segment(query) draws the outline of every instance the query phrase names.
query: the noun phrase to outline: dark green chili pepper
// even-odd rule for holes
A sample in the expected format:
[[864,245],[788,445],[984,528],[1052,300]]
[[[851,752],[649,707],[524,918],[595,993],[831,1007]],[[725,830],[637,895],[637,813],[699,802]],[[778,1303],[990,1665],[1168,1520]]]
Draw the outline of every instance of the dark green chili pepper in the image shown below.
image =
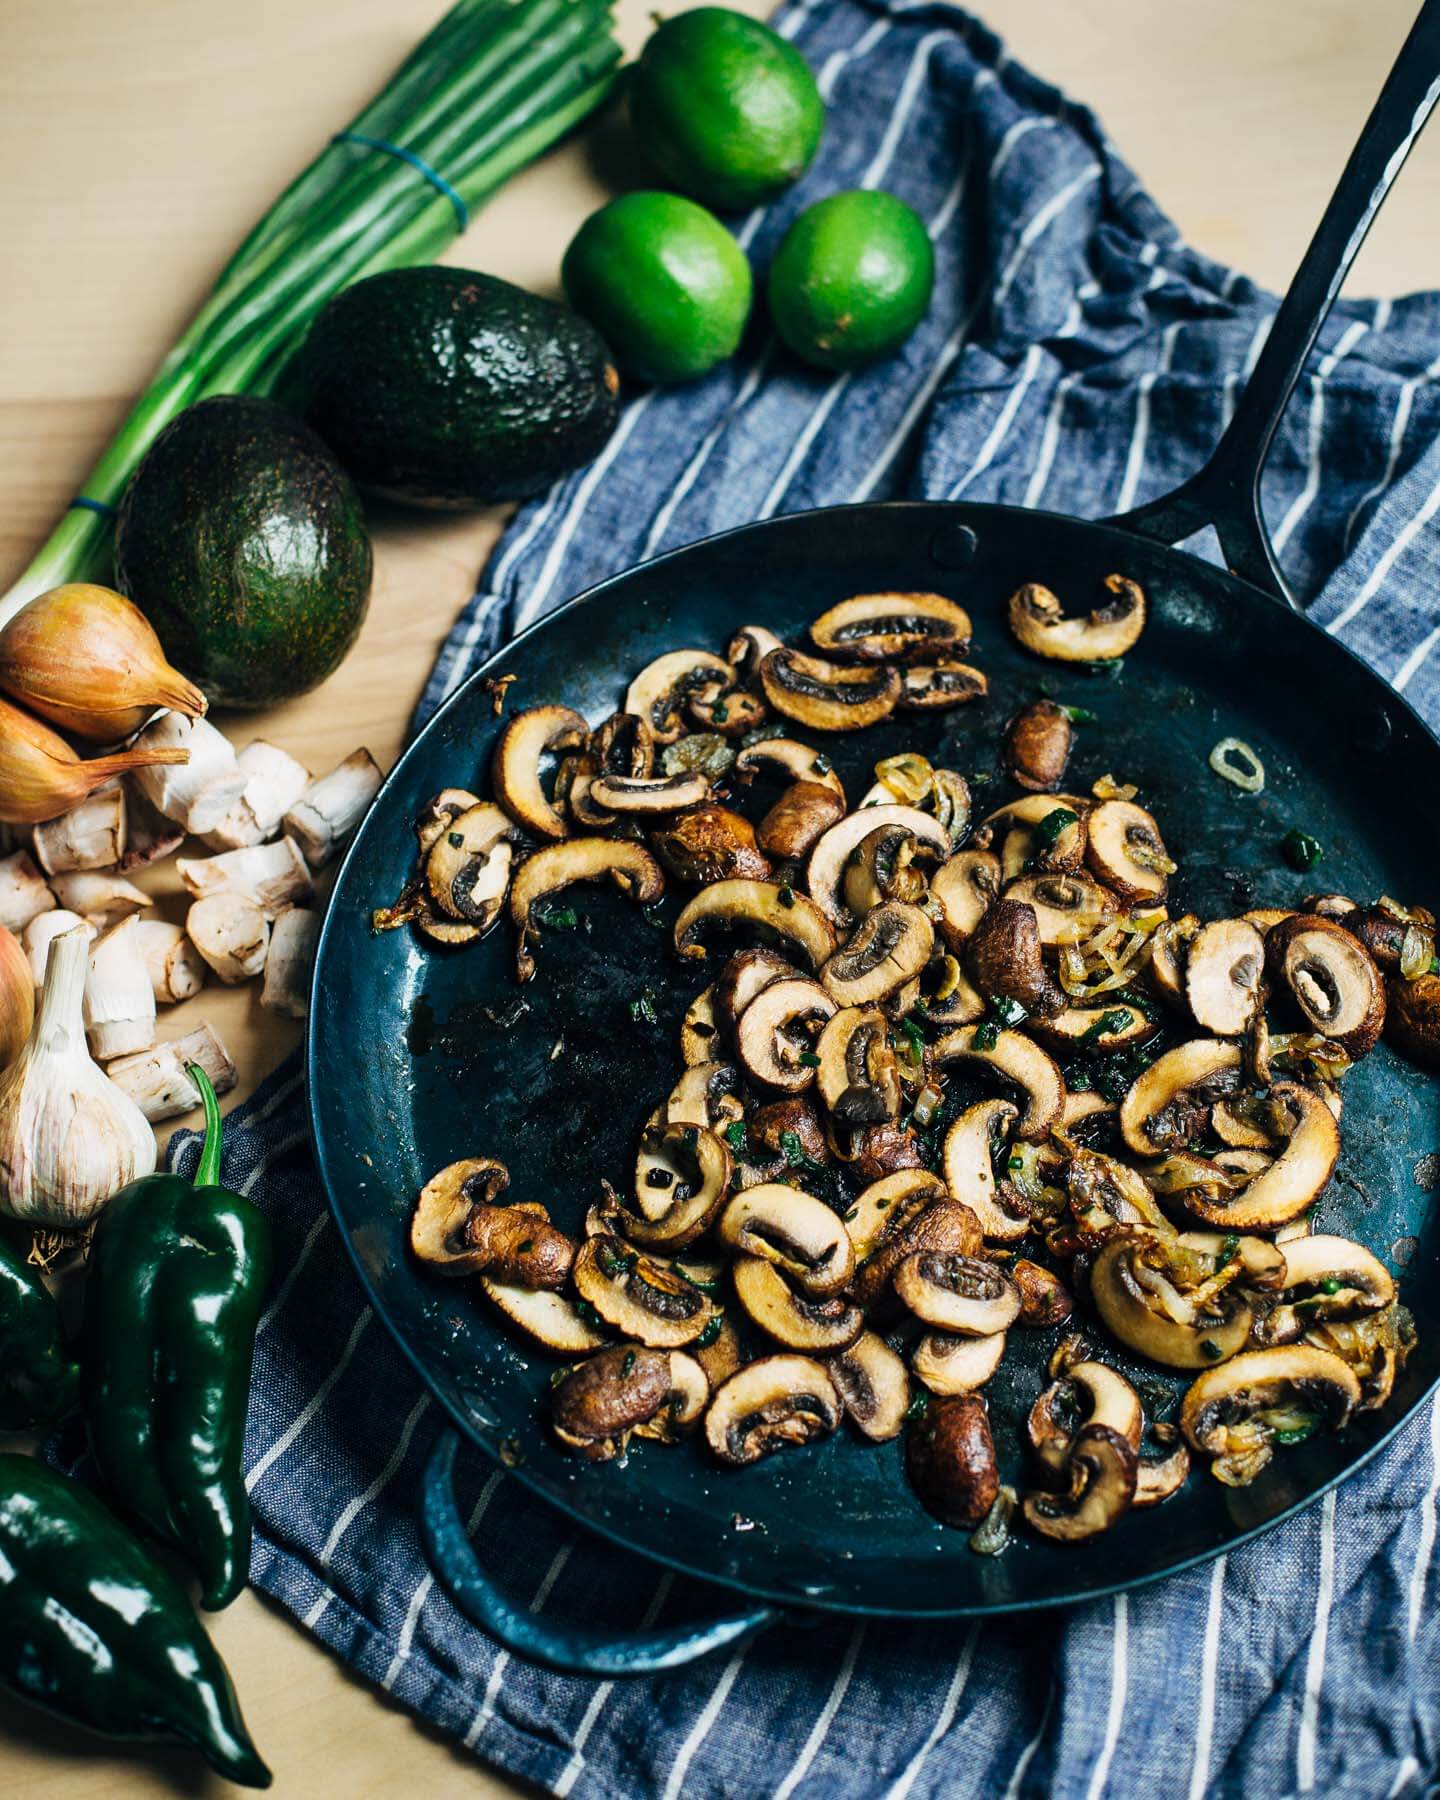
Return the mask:
[[78,1366],[66,1353],[58,1307],[41,1279],[4,1240],[0,1240],[0,1430],[21,1431],[49,1425],[71,1409],[77,1398]]
[[216,1771],[242,1786],[267,1787],[271,1779],[246,1730],[227,1672],[175,1578],[159,1566],[85,1487],[41,1463],[17,1454],[0,1454],[0,1680],[17,1694],[64,1719],[109,1736],[134,1739],[177,1738],[196,1747]]
[[110,1490],[129,1514],[182,1552],[201,1576],[202,1603],[210,1610],[226,1606],[244,1589],[250,1564],[250,1516],[242,1469],[242,1449],[254,1339],[271,1262],[269,1223],[249,1200],[218,1185],[222,1138],[218,1103],[204,1071],[191,1064],[188,1071],[205,1104],[206,1136],[193,1184],[174,1174],[160,1173],[130,1184],[111,1200],[96,1225],[86,1287],[83,1342],[84,1404],[95,1459]]

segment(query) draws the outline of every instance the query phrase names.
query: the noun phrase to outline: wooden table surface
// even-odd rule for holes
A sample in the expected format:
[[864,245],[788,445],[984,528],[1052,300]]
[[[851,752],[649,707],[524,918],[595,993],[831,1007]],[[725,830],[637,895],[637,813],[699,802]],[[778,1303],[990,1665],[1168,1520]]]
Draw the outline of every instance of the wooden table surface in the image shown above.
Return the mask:
[[[0,242],[4,242],[0,398],[0,590],[23,568],[232,245],[285,181],[380,82],[439,11],[439,0],[248,0],[240,7],[165,0],[5,0],[0,10]],[[1287,280],[1413,13],[1415,0],[1312,0],[1306,7],[1212,0],[1165,8],[1147,0],[993,0],[985,15],[1023,61],[1095,106],[1123,150],[1193,243],[1276,287]],[[248,1593],[213,1627],[281,1796],[502,1794],[515,1791],[349,1675],[279,1612]],[[384,517],[377,524],[377,581],[368,623],[345,667],[317,693],[260,717],[227,721],[240,743],[264,734],[322,770],[362,743],[388,768],[439,642],[464,599],[504,518],[498,511],[460,519]],[[564,244],[604,192],[580,142],[518,178],[482,212],[448,258],[551,292]],[[82,1795],[224,1791],[179,1754],[107,1751],[0,1702],[0,1793],[73,1800]],[[1440,135],[1421,146],[1362,256],[1353,291],[1389,295],[1440,283],[1432,223],[1440,211]],[[298,1041],[295,1029],[258,1009],[252,989],[205,993],[186,1010],[212,1019],[242,1068],[242,1096]],[[652,0],[620,0],[621,33],[629,49],[643,41]]]

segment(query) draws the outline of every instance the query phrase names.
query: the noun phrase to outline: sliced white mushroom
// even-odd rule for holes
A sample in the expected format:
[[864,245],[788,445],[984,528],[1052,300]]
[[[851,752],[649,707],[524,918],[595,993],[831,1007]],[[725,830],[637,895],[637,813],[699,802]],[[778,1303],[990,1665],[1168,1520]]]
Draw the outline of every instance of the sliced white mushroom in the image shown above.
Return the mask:
[[710,1226],[729,1191],[734,1167],[725,1141],[703,1124],[684,1122],[666,1123],[656,1118],[643,1131],[634,1175],[635,1213],[617,1209],[608,1230],[618,1227],[627,1238],[644,1247],[675,1251],[688,1246]]
[[64,815],[35,826],[32,835],[36,860],[49,876],[71,871],[108,868],[120,863],[126,844],[126,794],[119,781],[95,791]]
[[37,916],[56,907],[58,901],[28,851],[17,850],[0,860],[0,926],[18,934]]
[[841,923],[849,917],[843,902],[843,886],[847,863],[864,838],[881,826],[898,825],[908,828],[918,841],[930,847],[942,862],[950,854],[949,836],[934,818],[915,807],[883,804],[871,807],[861,807],[823,833],[811,851],[806,868],[806,886],[813,900],[830,920]]
[[278,914],[272,926],[261,995],[261,1006],[299,1021],[307,1017],[311,976],[320,932],[320,915],[311,909],[291,907]]
[[767,654],[759,668],[764,695],[777,712],[812,730],[840,731],[870,727],[894,712],[903,687],[897,669],[876,665],[841,665],[785,647]]
[[796,954],[813,969],[818,969],[833,952],[836,934],[828,918],[810,899],[776,883],[736,878],[714,883],[694,895],[674,922],[674,944],[680,956],[699,959],[708,955],[701,937],[709,926],[743,930],[779,939],[789,953]]
[[508,815],[494,803],[481,802],[453,816],[433,839],[424,861],[426,891],[441,915],[473,925],[483,934],[495,924],[501,913],[511,878],[513,825]]
[[1139,1397],[1130,1382],[1119,1372],[1092,1359],[1071,1363],[1036,1399],[1027,1420],[1027,1433],[1038,1460],[1054,1475],[1064,1474],[1077,1433],[1083,1428],[1100,1427],[1113,1432],[1138,1453],[1143,1427],[1143,1413]]
[[757,1256],[743,1255],[736,1259],[732,1272],[735,1294],[746,1314],[757,1327],[786,1348],[816,1354],[842,1350],[856,1341],[864,1327],[864,1315],[853,1303],[838,1295],[815,1296],[793,1286],[773,1263]]
[[919,1339],[911,1355],[911,1370],[930,1392],[943,1396],[977,1392],[985,1386],[999,1367],[1006,1349],[1007,1335],[1004,1331],[989,1336],[965,1337],[932,1330]]
[[1165,1052],[1138,1077],[1127,1092],[1121,1106],[1119,1120],[1122,1137],[1129,1148],[1141,1156],[1153,1156],[1186,1146],[1202,1127],[1210,1101],[1238,1087],[1242,1052],[1234,1042],[1206,1038],[1191,1040]]
[[207,971],[206,966],[182,926],[159,920],[136,918],[135,934],[157,1004],[176,1004],[193,997],[203,988]]
[[1272,971],[1288,991],[1311,1029],[1340,1046],[1352,1059],[1367,1055],[1377,1042],[1386,1019],[1386,992],[1383,978],[1364,944],[1342,925],[1322,915],[1299,913],[1279,923],[1268,932],[1263,943]]
[[1153,815],[1132,801],[1111,800],[1094,807],[1087,817],[1087,863],[1097,879],[1119,895],[1134,901],[1154,901],[1163,897],[1176,866],[1168,854]]
[[937,594],[926,592],[882,592],[852,596],[827,609],[810,627],[810,639],[821,654],[843,662],[878,662],[909,661],[936,656],[963,657],[972,636],[971,619],[961,606]]
[[691,1003],[682,1021],[680,1043],[682,1059],[688,1068],[713,1060],[719,1045],[719,1026],[715,1009],[715,990],[713,985],[708,987]]
[[899,1435],[912,1400],[909,1377],[902,1359],[877,1333],[866,1331],[844,1351],[831,1357],[828,1368],[847,1415],[867,1439],[876,1442],[888,1441]]
[[710,793],[710,782],[701,772],[692,772],[646,778],[620,775],[601,775],[592,781],[589,792],[591,801],[613,814],[646,816],[671,814],[705,801]]
[[671,1091],[663,1110],[663,1121],[668,1124],[694,1124],[717,1130],[744,1117],[744,1104],[739,1095],[740,1083],[739,1073],[734,1064],[721,1060],[714,1060],[690,1066]]
[[1028,873],[1071,873],[1083,864],[1086,839],[1085,819],[1092,802],[1068,792],[1028,795],[991,813],[983,822],[999,845],[1002,881],[1008,882]]
[[1129,652],[1142,634],[1146,618],[1146,599],[1143,589],[1135,582],[1116,573],[1103,578],[1104,597],[1090,613],[1066,618],[1056,594],[1039,583],[1026,583],[1010,599],[1008,611],[1010,630],[1023,646],[1046,658],[1070,662],[1092,662],[1113,660]]
[[156,1002],[141,946],[136,937],[138,922],[132,915],[99,937],[91,947],[84,996],[84,1015],[87,1039],[94,1059],[102,1061],[148,1049],[155,1042]]
[[809,1443],[836,1431],[843,1413],[840,1398],[826,1366],[811,1357],[782,1353],[752,1362],[718,1387],[707,1410],[705,1429],[710,1448],[720,1461],[736,1466],[752,1463],[784,1447]]
[[1020,1314],[1020,1291],[999,1266],[982,1258],[920,1252],[902,1259],[893,1276],[894,1292],[906,1307],[927,1325],[962,1336],[987,1337],[1006,1331]]
[[1201,1029],[1225,1037],[1242,1035],[1249,1029],[1261,1005],[1265,944],[1259,932],[1244,919],[1215,920],[1201,928],[1191,941],[1184,973],[1184,993],[1191,1012]]
[[665,653],[646,666],[632,681],[626,695],[624,711],[639,715],[650,725],[655,745],[666,746],[680,739],[685,729],[682,707],[695,689],[715,682],[717,678],[731,686],[736,673],[724,659],[706,650],[684,648]]
[[1005,1099],[986,1099],[965,1109],[947,1129],[941,1162],[951,1196],[974,1212],[987,1239],[1003,1243],[1016,1242],[1028,1233],[1032,1223],[1027,1215],[1008,1212],[1000,1201],[994,1169],[994,1157],[1007,1141],[1009,1131],[1019,1117],[1018,1109]]
[[503,1282],[481,1275],[480,1285],[487,1296],[506,1317],[544,1347],[563,1355],[576,1356],[603,1348],[609,1340],[604,1329],[580,1313],[572,1300],[556,1292]]
[[973,934],[1000,887],[1000,862],[993,853],[985,850],[961,850],[953,855],[929,880],[930,899],[940,909],[939,926],[946,943],[958,952]]
[[284,813],[282,824],[287,837],[294,839],[312,870],[329,863],[362,821],[382,783],[383,776],[367,749],[358,749],[326,775],[308,784],[300,799]]
[[820,981],[837,1004],[849,1007],[866,1007],[891,997],[917,977],[930,961],[935,934],[929,916],[917,906],[893,899],[871,909],[843,947],[834,952],[820,971]]
[[1275,1082],[1269,1097],[1289,1116],[1291,1131],[1282,1152],[1235,1195],[1213,1198],[1199,1188],[1184,1193],[1186,1208],[1206,1222],[1230,1231],[1268,1231],[1285,1224],[1307,1210],[1326,1188],[1340,1152],[1340,1129],[1323,1096],[1297,1082]]
[[1118,909],[1115,896],[1087,875],[1079,873],[1025,875],[1007,882],[1002,890],[1004,897],[1031,906],[1035,913],[1041,944],[1047,948],[1076,943],[1086,938]]
[[184,928],[202,957],[223,984],[237,985],[262,973],[269,947],[270,926],[262,909],[251,899],[240,893],[222,892],[195,902],[189,909]]
[[711,1384],[705,1368],[697,1358],[683,1351],[673,1350],[667,1353],[669,1369],[669,1390],[659,1410],[649,1419],[636,1427],[635,1436],[651,1441],[674,1445],[691,1434],[699,1427],[710,1397]]
[[652,1348],[681,1348],[698,1340],[719,1314],[708,1296],[669,1262],[637,1252],[621,1238],[602,1234],[588,1237],[575,1256],[572,1277],[577,1292],[614,1331]]
[[632,902],[641,906],[658,898],[664,890],[664,875],[657,861],[643,846],[627,840],[582,837],[544,847],[523,861],[510,886],[510,916],[517,935],[517,979],[523,982],[532,977],[536,966],[529,946],[539,933],[533,915],[535,906],[546,897],[576,883],[608,880]]
[[204,1070],[218,1096],[234,1088],[238,1079],[236,1068],[224,1046],[208,1024],[202,1024],[181,1038],[158,1044],[145,1051],[117,1059],[106,1065],[106,1075],[138,1105],[152,1125],[187,1113],[201,1106],[201,1098],[186,1069],[193,1062]]
[[137,786],[161,814],[198,836],[217,828],[242,797],[246,779],[228,739],[205,718],[190,719],[169,711],[147,725],[136,741],[136,748],[184,748],[189,754],[188,763],[142,767],[133,773]]
[[746,1007],[736,1028],[736,1055],[749,1078],[762,1087],[780,1093],[799,1093],[813,1084],[819,1060],[814,1046],[825,1023],[837,1012],[837,1003],[819,982],[796,976],[768,984]]
[[1042,1141],[1059,1118],[1066,1089],[1057,1063],[1020,1031],[1002,1029],[991,1038],[992,1027],[966,1026],[943,1037],[933,1046],[932,1055],[935,1067],[954,1061],[985,1068],[1024,1091],[1027,1103],[1015,1128],[1017,1136],[1028,1141]]
[[36,987],[43,986],[50,947],[55,938],[75,929],[83,930],[92,941],[97,934],[96,928],[78,915],[67,910],[53,907],[48,911],[37,914],[24,928],[21,939]]
[[737,754],[734,766],[735,775],[743,783],[749,784],[757,774],[765,774],[790,784],[802,783],[826,786],[843,802],[846,796],[843,784],[829,757],[794,739],[781,737],[760,740],[741,749]]
[[889,1041],[889,1022],[880,1008],[849,1008],[834,1012],[814,1048],[820,1062],[816,1074],[821,1096],[831,1116],[844,1125],[861,1126],[898,1118],[901,1094],[896,1055]]
[[811,1294],[831,1294],[846,1285],[854,1271],[854,1253],[844,1225],[824,1202],[792,1186],[766,1183],[751,1188],[731,1199],[721,1214],[717,1229],[721,1241],[742,1252],[774,1263]]
[[80,916],[103,931],[133,913],[149,908],[154,904],[153,897],[127,880],[109,871],[77,871],[53,877],[51,884],[54,896],[62,907]]

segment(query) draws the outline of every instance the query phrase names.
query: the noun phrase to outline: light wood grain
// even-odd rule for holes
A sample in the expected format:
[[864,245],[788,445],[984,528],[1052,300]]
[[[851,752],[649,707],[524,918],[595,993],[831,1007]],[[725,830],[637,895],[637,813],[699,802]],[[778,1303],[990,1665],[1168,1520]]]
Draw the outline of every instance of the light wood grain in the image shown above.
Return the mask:
[[[0,587],[23,567],[229,250],[268,199],[377,85],[438,11],[437,0],[248,0],[240,7],[172,0],[6,0],[0,11],[0,243],[5,244],[0,377]],[[995,0],[986,16],[1019,58],[1096,107],[1114,138],[1193,243],[1277,287],[1293,268],[1413,12],[1413,0],[1313,0],[1306,8],[1217,0],[1163,7],[1146,0]],[[277,1610],[248,1594],[213,1626],[282,1797],[513,1792],[342,1669]],[[238,740],[266,735],[322,770],[362,742],[388,767],[440,640],[470,590],[501,516],[415,520],[387,512],[377,520],[378,577],[360,647],[320,692],[264,716],[220,720]],[[560,253],[580,220],[605,192],[585,143],[572,144],[514,182],[482,213],[449,258],[553,292]],[[177,1755],[103,1752],[9,1704],[0,1704],[0,1792],[58,1799],[166,1791],[221,1791]],[[1440,138],[1422,146],[1360,260],[1356,290],[1391,295],[1440,279],[1431,221],[1440,213]],[[233,1050],[249,1090],[298,1040],[247,991],[209,992],[165,1022],[178,1035],[192,1014],[210,1017]],[[632,49],[644,38],[651,0],[620,0],[621,34]]]

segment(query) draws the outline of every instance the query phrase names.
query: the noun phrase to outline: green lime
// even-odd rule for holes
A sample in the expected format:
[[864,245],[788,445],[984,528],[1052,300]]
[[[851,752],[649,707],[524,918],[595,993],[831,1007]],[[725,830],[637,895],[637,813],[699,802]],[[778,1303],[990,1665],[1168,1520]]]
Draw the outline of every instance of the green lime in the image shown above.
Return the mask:
[[590,217],[572,240],[562,263],[562,283],[571,306],[598,329],[624,370],[637,379],[663,385],[688,381],[706,373],[737,348],[752,304],[752,279],[748,261],[731,234],[707,210],[679,196],[658,192],[638,192],[616,198]]
[[723,7],[702,7],[667,20],[654,32],[628,78],[631,121],[645,152],[671,183],[707,204],[723,210],[743,210],[773,197],[802,174],[816,153],[824,125],[824,104],[809,68],[798,52],[765,24]]
[[909,205],[886,193],[861,190],[837,194],[808,208],[794,220],[775,254],[768,278],[768,301],[773,321],[782,339],[797,356],[824,369],[855,369],[896,351],[928,309],[934,281],[934,250],[924,223]]

